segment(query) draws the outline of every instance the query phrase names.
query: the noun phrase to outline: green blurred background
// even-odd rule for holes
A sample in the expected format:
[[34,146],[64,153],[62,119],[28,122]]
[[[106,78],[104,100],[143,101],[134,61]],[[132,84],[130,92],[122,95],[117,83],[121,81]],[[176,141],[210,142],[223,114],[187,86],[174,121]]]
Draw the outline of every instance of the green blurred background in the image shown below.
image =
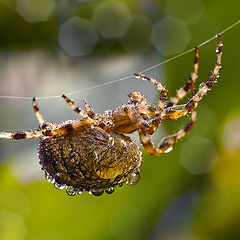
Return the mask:
[[[143,150],[142,178],[136,186],[117,188],[112,195],[105,194],[100,197],[95,197],[86,193],[72,197],[68,196],[64,190],[58,190],[46,181],[37,159],[37,140],[11,141],[0,141],[0,240],[77,239],[113,239],[210,240],[240,239],[240,99],[239,95],[240,85],[240,52],[239,48],[240,25],[221,36],[224,44],[222,67],[219,81],[199,104],[198,119],[196,126],[170,153],[152,157]],[[109,1],[80,0],[76,1],[58,0],[0,0],[0,95],[24,96],[31,97],[59,96],[63,93],[69,94],[80,107],[85,96],[96,112],[102,112],[107,109],[113,109],[126,101],[128,92],[141,91],[153,104],[157,102],[158,96],[155,88],[150,84],[130,77],[112,84],[96,87],[97,85],[124,77],[143,70],[193,47],[203,42],[240,19],[240,2],[236,0],[223,1],[209,0],[139,0]],[[32,111],[31,100],[0,98],[0,131],[30,130],[37,128],[38,124]],[[144,73],[156,78],[167,87],[170,96],[186,82],[192,70],[193,52]],[[47,120],[57,122],[77,117],[60,97],[38,100],[40,110]],[[200,69],[198,83],[206,81],[210,75],[216,60],[215,49],[218,41],[214,40],[200,48]],[[155,145],[164,136],[180,129],[188,120],[188,116],[185,120],[165,121],[153,138]],[[138,141],[138,135],[134,134],[134,138]]]

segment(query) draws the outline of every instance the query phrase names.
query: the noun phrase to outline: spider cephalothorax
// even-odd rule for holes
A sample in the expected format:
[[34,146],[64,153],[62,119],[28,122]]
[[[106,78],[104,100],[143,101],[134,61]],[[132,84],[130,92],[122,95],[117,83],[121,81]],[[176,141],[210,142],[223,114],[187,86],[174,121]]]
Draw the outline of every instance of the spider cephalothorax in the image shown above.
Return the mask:
[[[178,90],[176,96],[172,98],[167,102],[168,91],[156,80],[141,74],[134,75],[148,81],[155,85],[160,94],[160,99],[157,106],[151,106],[143,96],[138,92],[133,92],[129,94],[130,100],[125,104],[119,107],[115,111],[110,110],[106,111],[102,114],[96,114],[84,98],[85,111],[75,106],[73,101],[68,98],[64,95],[62,96],[75,112],[76,112],[83,118],[55,124],[45,121],[36,104],[35,98],[33,98],[33,105],[35,113],[40,125],[38,131],[9,133],[5,132],[0,132],[0,138],[13,139],[40,138],[39,149],[39,156],[40,162],[48,180],[54,183],[57,188],[66,188],[68,195],[74,195],[86,191],[98,196],[104,192],[111,193],[114,191],[114,187],[120,186],[124,183],[131,185],[135,184],[139,181],[140,175],[139,168],[142,162],[140,149],[132,139],[124,135],[138,130],[140,139],[147,152],[152,155],[156,155],[170,151],[175,143],[186,135],[194,126],[196,119],[196,114],[198,103],[217,80],[221,66],[222,48],[222,42],[218,34],[218,49],[217,61],[211,77],[204,83],[200,84],[198,91],[195,88],[194,84],[197,78],[199,61],[198,48],[195,48],[195,54],[194,69],[186,85]],[[174,134],[167,136],[161,140],[157,148],[154,147],[151,141],[150,136],[156,131],[162,120],[177,119],[186,115],[191,112],[191,120],[185,127]],[[177,105],[179,101],[183,99],[191,89],[193,93],[192,97],[185,105]]]

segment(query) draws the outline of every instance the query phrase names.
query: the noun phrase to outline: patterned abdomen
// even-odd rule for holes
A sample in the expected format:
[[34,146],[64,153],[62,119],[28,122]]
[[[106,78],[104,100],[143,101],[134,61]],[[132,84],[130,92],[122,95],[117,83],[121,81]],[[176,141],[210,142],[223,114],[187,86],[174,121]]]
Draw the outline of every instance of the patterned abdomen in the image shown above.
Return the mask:
[[39,153],[40,163],[46,173],[47,178],[54,183],[57,188],[66,188],[68,195],[74,195],[80,193],[83,191],[87,191],[95,195],[101,195],[105,191],[108,193],[113,193],[115,186],[121,186],[124,182],[131,185],[137,183],[140,177],[139,168],[141,164],[141,153],[139,148],[133,140],[126,136],[117,134],[114,132],[108,133],[100,127],[82,127],[81,128],[68,134],[51,136],[41,138],[39,145]]

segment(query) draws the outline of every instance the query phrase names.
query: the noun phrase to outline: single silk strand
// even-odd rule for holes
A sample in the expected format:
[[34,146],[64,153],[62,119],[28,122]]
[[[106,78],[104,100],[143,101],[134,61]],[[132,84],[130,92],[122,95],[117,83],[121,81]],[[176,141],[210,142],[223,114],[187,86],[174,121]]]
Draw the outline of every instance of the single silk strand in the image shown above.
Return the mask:
[[[76,94],[80,92],[86,91],[98,88],[104,86],[113,84],[117,82],[123,81],[133,77],[133,75],[129,75],[124,77],[107,82],[96,85],[89,87],[70,92],[66,93],[68,96]],[[188,50],[173,57],[163,61],[159,63],[148,68],[144,69],[141,71],[139,71],[139,74],[141,74],[158,67],[167,63],[174,60],[195,50],[195,48],[192,48]],[[0,98],[5,99],[13,99],[28,100],[32,100],[32,97],[26,96],[18,96],[4,95],[0,95]],[[221,35],[225,34],[225,33],[233,28],[239,24],[240,24],[240,19],[237,21],[229,26],[219,33]],[[61,95],[57,95],[55,96],[50,96],[36,97],[37,100],[46,99],[61,98]],[[198,45],[198,49],[199,48],[205,45],[213,40],[218,36],[216,35]]]

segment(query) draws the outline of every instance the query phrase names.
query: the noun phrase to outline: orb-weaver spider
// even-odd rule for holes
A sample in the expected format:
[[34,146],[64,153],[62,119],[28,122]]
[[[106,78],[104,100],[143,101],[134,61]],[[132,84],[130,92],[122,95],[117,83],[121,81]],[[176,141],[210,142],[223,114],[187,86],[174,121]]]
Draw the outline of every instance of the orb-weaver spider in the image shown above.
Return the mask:
[[[40,126],[36,131],[10,133],[6,132],[0,132],[0,138],[5,139],[13,139],[40,138],[39,149],[40,164],[45,172],[48,180],[55,183],[56,188],[61,188],[66,187],[67,194],[72,195],[81,193],[83,191],[88,191],[95,195],[100,195],[105,191],[108,193],[113,193],[115,187],[126,183],[130,185],[135,184],[139,181],[140,175],[139,168],[141,164],[141,152],[136,144],[131,138],[124,135],[138,131],[142,145],[150,155],[157,155],[171,150],[173,145],[179,140],[183,138],[193,127],[195,123],[198,103],[217,80],[221,66],[222,48],[222,42],[218,34],[217,61],[211,77],[196,90],[194,84],[197,78],[199,62],[198,47],[195,48],[195,54],[194,69],[186,85],[178,90],[176,96],[172,98],[167,102],[167,97],[168,93],[161,83],[151,78],[141,74],[134,75],[148,81],[155,85],[160,94],[160,99],[157,106],[151,106],[143,96],[138,92],[133,92],[129,94],[130,100],[125,104],[113,111],[109,109],[102,114],[96,114],[84,98],[85,111],[75,106],[74,102],[64,95],[62,96],[74,111],[80,115],[81,119],[71,120],[61,123],[55,123],[47,122],[40,113],[34,97],[33,100],[33,108]],[[151,142],[150,136],[156,131],[162,120],[177,119],[186,115],[191,112],[191,120],[185,127],[174,134],[163,138],[156,149]],[[191,89],[194,95],[185,105],[177,105],[179,101],[183,99]]]

